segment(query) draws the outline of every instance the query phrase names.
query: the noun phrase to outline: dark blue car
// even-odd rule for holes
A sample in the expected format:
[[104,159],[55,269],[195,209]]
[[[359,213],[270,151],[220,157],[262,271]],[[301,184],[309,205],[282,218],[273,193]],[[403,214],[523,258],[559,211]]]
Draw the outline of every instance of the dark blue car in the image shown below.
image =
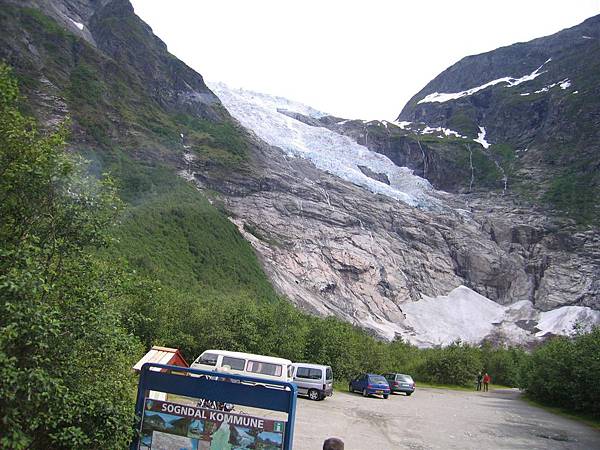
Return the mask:
[[364,397],[371,395],[382,395],[384,399],[387,399],[390,393],[390,387],[386,379],[382,375],[364,373],[349,382],[349,392],[361,392]]

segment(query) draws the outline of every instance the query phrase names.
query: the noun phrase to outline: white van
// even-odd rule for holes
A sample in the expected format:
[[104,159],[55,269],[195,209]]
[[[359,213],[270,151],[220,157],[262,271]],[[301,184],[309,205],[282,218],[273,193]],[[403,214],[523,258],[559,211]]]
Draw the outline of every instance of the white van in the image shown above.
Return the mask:
[[298,390],[298,395],[306,395],[312,400],[321,400],[333,394],[333,374],[330,366],[305,363],[293,363],[293,381]]
[[261,355],[221,350],[206,350],[191,364],[191,368],[224,373],[228,373],[242,375],[269,380],[274,380],[286,382],[292,382],[292,362],[286,359]]

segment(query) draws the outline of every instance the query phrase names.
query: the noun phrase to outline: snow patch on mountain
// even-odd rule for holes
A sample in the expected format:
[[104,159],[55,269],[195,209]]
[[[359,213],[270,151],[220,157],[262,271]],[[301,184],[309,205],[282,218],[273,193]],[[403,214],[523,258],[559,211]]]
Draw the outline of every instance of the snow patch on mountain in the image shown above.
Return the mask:
[[412,122],[408,121],[395,121],[391,123],[402,129],[408,129]]
[[571,86],[571,81],[568,79],[566,79],[559,83],[560,88],[564,90]]
[[392,125],[396,126],[403,130],[411,131],[416,134],[427,135],[431,135],[436,134],[436,137],[441,138],[453,136],[459,138],[467,139],[467,136],[462,135],[456,131],[452,130],[448,128],[440,127],[431,127],[423,122],[419,123],[413,124],[413,122],[405,121],[396,121],[392,122],[382,121],[386,127],[388,123]]
[[487,142],[485,138],[486,136],[486,131],[484,127],[479,127],[480,133],[479,131],[477,139],[474,139],[474,142],[476,142],[482,145],[485,149],[489,148],[491,144]]
[[81,23],[74,20],[70,18],[69,19],[78,29],[82,31],[84,28],[84,24]]
[[558,86],[563,90],[565,90],[571,86],[571,81],[568,79],[570,78],[566,78],[562,80],[548,85],[540,89],[535,91],[536,94],[541,93],[547,92],[551,89],[557,86]]
[[[438,205],[439,201],[432,197],[434,190],[427,180],[413,174],[413,171],[405,167],[398,167],[386,156],[373,152],[349,138],[324,128],[311,126],[280,112],[282,110],[290,111],[317,118],[327,115],[308,106],[282,98],[240,89],[232,89],[221,83],[207,83],[223,104],[234,117],[268,143],[285,151],[289,156],[306,158],[314,163],[316,167],[369,190],[374,193],[382,194],[401,201],[413,206],[430,207]],[[365,167],[374,173],[386,175],[390,185],[366,175],[360,167]]]
[[447,128],[439,127],[433,128],[428,126],[424,126],[426,127],[420,131],[420,134],[425,134],[442,133],[443,135],[444,136],[439,136],[437,137],[452,136],[460,138],[466,138],[466,137],[455,131]]
[[515,78],[509,76],[490,81],[484,84],[464,91],[453,93],[441,93],[435,92],[426,96],[418,102],[418,104],[425,103],[430,103],[437,102],[441,103],[457,99],[468,96],[492,86],[502,83],[506,83],[508,87],[513,87],[521,84],[525,82],[533,80],[545,72],[540,70],[551,61],[551,58],[532,72],[519,78]]

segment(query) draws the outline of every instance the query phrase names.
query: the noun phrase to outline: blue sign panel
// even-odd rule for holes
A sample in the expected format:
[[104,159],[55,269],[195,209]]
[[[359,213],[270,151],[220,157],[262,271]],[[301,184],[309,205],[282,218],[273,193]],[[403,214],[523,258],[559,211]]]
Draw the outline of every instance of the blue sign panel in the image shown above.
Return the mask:
[[[218,373],[188,368],[147,363],[141,369],[136,406],[136,416],[140,419],[136,426],[137,435],[130,450],[179,450],[188,449],[233,450],[249,448],[255,449],[288,450],[292,448],[297,388],[291,383],[269,380],[265,386],[265,379],[228,374]],[[230,410],[233,404],[287,413],[287,421],[277,419],[256,417]],[[153,399],[148,397],[150,390],[202,400],[195,405]]]

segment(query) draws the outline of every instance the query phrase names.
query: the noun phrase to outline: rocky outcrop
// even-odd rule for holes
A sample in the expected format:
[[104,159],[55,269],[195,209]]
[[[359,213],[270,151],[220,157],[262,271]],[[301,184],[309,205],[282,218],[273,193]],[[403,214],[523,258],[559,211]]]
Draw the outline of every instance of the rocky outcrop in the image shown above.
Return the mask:
[[194,117],[215,122],[228,121],[229,117],[217,98],[205,84],[202,76],[169,53],[166,46],[136,14],[129,0],[1,0],[0,23],[4,29],[0,41],[0,59],[12,66],[17,76],[26,81],[21,87],[42,123],[56,121],[59,117],[44,98],[52,97],[70,107],[77,131],[85,128],[102,144],[99,134],[112,134],[104,138],[130,143],[132,137],[149,132],[161,136],[177,133],[155,117],[161,114],[187,114]]
[[598,233],[590,232],[580,235],[576,243],[561,239],[572,224],[555,222],[523,210],[500,198],[462,198],[448,200],[448,209],[442,213],[422,210],[381,195],[376,195],[317,169],[305,159],[287,157],[278,149],[255,142],[253,170],[242,176],[229,177],[227,181],[197,164],[192,169],[197,186],[222,193],[226,206],[239,229],[254,246],[275,286],[299,307],[323,315],[334,314],[389,339],[405,331],[403,305],[423,298],[445,295],[462,284],[503,305],[529,299],[539,310],[548,310],[561,305],[584,305],[600,309],[598,278],[600,266],[597,253]]

